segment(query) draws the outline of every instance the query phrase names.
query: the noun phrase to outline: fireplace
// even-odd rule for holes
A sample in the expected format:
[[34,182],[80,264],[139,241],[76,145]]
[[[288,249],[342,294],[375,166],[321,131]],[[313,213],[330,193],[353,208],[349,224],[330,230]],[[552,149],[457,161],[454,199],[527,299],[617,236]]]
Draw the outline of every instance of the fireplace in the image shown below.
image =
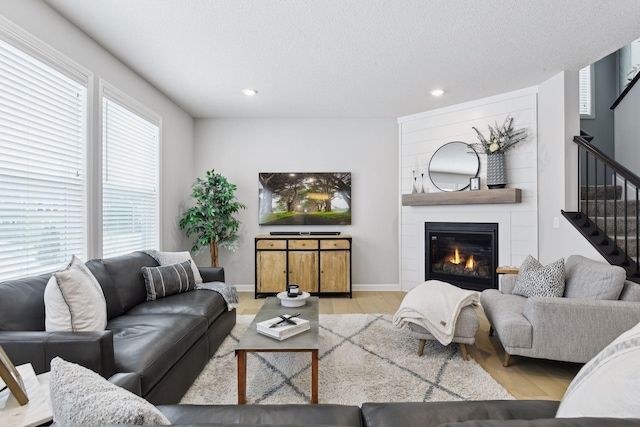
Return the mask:
[[480,291],[491,288],[498,289],[498,283],[496,269],[498,262],[498,223],[459,223],[425,222],[425,280],[435,279],[444,281],[465,289]]

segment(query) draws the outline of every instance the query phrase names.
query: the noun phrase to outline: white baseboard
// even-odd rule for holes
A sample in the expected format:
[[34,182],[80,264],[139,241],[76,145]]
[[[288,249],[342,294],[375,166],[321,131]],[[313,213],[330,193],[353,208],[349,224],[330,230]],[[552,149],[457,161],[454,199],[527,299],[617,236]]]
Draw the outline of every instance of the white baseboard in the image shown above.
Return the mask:
[[352,291],[398,291],[402,290],[399,284],[352,284]]
[[[400,291],[401,289],[400,284],[352,284],[352,291]],[[253,284],[245,284],[239,285],[235,284],[238,292],[249,292],[254,293],[255,287]]]

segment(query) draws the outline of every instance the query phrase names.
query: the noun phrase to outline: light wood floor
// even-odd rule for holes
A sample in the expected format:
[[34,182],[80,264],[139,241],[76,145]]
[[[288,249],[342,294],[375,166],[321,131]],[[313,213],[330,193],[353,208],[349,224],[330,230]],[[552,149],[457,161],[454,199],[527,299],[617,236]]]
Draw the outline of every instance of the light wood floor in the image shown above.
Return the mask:
[[[513,356],[509,367],[503,367],[504,350],[496,336],[488,336],[489,324],[480,307],[479,309],[480,329],[476,337],[476,342],[474,346],[468,346],[470,356],[484,368],[488,373],[517,399],[527,399],[560,400],[569,384],[582,365],[569,363]],[[406,293],[398,291],[396,292],[354,292],[352,300],[344,297],[336,298],[328,298],[324,297],[320,299],[320,314],[377,313],[395,313]],[[265,299],[254,299],[254,293],[240,293],[240,306],[237,314],[256,314],[259,310]],[[418,346],[418,342],[416,338],[416,353]]]

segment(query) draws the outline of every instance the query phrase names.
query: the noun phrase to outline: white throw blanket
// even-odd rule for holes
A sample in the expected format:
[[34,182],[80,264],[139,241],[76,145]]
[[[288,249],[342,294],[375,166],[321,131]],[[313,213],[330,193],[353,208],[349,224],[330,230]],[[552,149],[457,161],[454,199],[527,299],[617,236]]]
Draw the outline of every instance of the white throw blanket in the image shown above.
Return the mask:
[[434,280],[430,280],[417,286],[407,293],[393,319],[393,324],[400,329],[410,322],[417,324],[430,332],[438,341],[444,345],[450,344],[454,336],[456,322],[459,314],[463,307],[470,305],[475,305],[479,303],[477,292],[464,290],[445,282]]

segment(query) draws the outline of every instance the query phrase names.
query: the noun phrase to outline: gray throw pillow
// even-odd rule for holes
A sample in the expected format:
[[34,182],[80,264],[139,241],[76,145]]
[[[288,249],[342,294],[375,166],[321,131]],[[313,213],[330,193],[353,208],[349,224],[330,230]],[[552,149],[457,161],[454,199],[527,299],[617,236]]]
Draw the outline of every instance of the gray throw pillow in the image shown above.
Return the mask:
[[516,278],[513,294],[528,297],[562,297],[564,292],[565,282],[565,268],[564,259],[562,258],[553,263],[543,267],[534,257],[528,255],[522,265]]
[[198,268],[192,258],[190,253],[186,251],[180,252],[163,252],[155,250],[146,250],[144,252],[156,260],[161,266],[174,264],[183,262],[188,260],[191,261],[191,265],[196,284],[200,284],[204,282]]
[[96,373],[81,366],[56,357],[51,362],[50,387],[51,402],[55,421],[58,427],[97,426],[117,424],[140,425],[170,425],[169,420],[154,406],[142,398],[128,391],[109,382]]
[[195,282],[191,265],[191,261],[185,261],[181,263],[157,267],[142,267],[142,271],[145,282],[147,294],[147,301],[151,301],[171,295],[183,292],[190,291],[195,289]]
[[564,296],[568,298],[574,298],[604,300],[617,300],[620,296],[625,283],[626,273],[622,267],[612,265],[605,263],[592,260],[579,255],[573,255],[568,258],[566,266],[566,283]]

